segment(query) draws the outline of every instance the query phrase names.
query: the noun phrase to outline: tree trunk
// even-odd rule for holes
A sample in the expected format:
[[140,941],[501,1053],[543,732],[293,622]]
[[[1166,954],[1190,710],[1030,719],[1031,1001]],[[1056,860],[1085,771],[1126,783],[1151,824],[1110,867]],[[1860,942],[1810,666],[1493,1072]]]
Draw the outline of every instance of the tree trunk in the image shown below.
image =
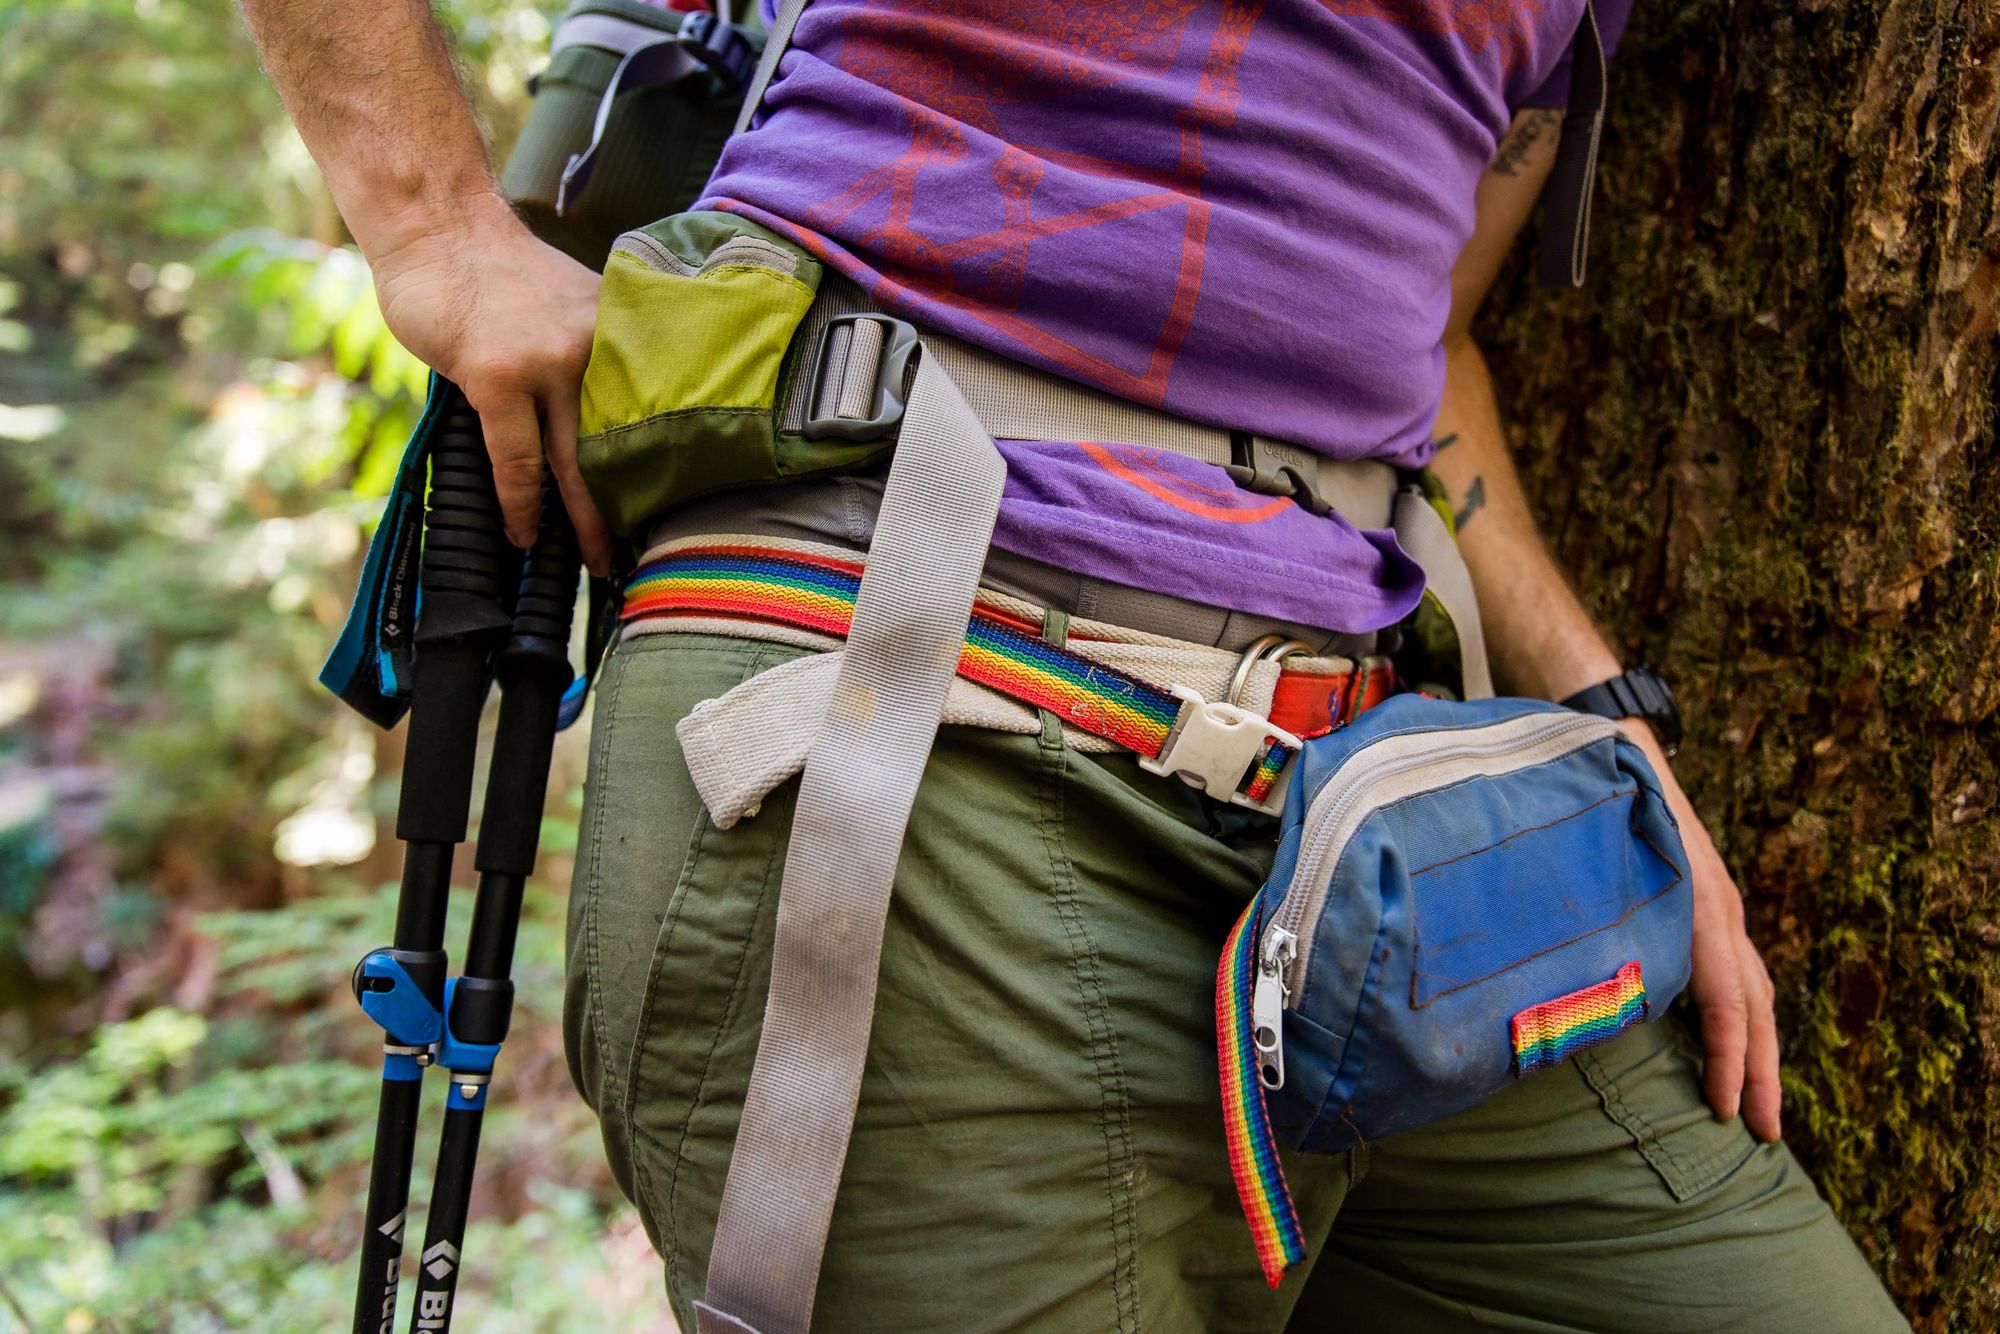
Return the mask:
[[1994,1329],[2000,1317],[1993,1276],[2000,1245],[2000,569],[2000,345],[2000,207],[1996,207],[1996,118],[2000,118],[2000,5],[1991,0],[1700,0],[1683,6],[1638,0],[1632,31],[1615,60],[1590,283],[1580,295],[1538,296],[1519,257],[1481,326],[1522,465],[1553,545],[1629,661],[1657,661],[1680,689],[1690,734],[1677,766],[1740,880],[1777,987],[1785,1050],[1787,1134],[1919,1330]]

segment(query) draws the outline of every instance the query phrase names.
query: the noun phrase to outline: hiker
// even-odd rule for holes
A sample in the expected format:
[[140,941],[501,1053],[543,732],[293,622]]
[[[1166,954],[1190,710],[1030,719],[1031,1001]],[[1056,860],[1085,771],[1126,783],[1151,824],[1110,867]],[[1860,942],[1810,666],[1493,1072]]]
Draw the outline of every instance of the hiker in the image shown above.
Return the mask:
[[[822,1329],[1904,1329],[1901,1319],[1782,1141],[1772,991],[1729,874],[1670,773],[1665,683],[1617,660],[1543,548],[1508,455],[1471,318],[1555,165],[1575,55],[1615,44],[1625,6],[1341,3],[871,4],[825,0],[808,8],[678,239],[733,252],[714,274],[791,293],[827,333],[795,404],[802,440],[860,441],[906,407],[872,372],[852,405],[836,359],[889,357],[904,319],[924,335],[907,413],[961,384],[1007,466],[989,551],[973,520],[898,526],[989,483],[907,420],[898,445],[780,484],[735,476],[726,409],[701,418],[713,448],[687,465],[728,481],[659,503],[651,454],[614,485],[579,468],[578,434],[615,435],[602,392],[581,393],[598,326],[599,275],[536,241],[502,202],[437,26],[419,5],[242,0],[263,55],[374,274],[385,318],[407,347],[463,389],[483,424],[510,536],[530,543],[544,458],[562,490],[589,568],[610,573],[615,527],[643,557],[600,689],[571,920],[566,1033],[575,1080],[600,1117],[613,1169],[665,1260],[670,1300],[684,1329],[751,1329],[746,1303]],[[1245,1233],[1215,1100],[1216,954],[1274,862],[1277,824],[1255,786],[1195,789],[1081,723],[1118,705],[1006,707],[953,683],[903,826],[909,754],[828,767],[852,716],[799,710],[819,661],[892,677],[926,667],[865,650],[867,589],[937,582],[969,541],[985,620],[1054,663],[1172,659],[1210,682],[1201,694],[1322,732],[1374,702],[1385,677],[1419,682],[1426,586],[1456,630],[1458,685],[1624,713],[1679,825],[1693,885],[1692,1014],[1639,1025],[1451,1117],[1340,1153],[1284,1158],[1310,1268],[1272,1290]],[[885,846],[896,870],[877,964],[868,931],[849,936],[855,977],[788,971],[793,879],[861,884]],[[1476,608],[1412,556],[1398,471],[1428,467],[1448,494]],[[770,1059],[862,994],[858,1099],[837,1070]],[[605,287],[711,273],[635,241]],[[711,364],[668,315],[623,326],[659,359]],[[1341,684],[1287,715],[1286,691],[1315,673]],[[838,903],[818,923],[834,935],[861,919]],[[824,1087],[811,1118],[768,1116]]]

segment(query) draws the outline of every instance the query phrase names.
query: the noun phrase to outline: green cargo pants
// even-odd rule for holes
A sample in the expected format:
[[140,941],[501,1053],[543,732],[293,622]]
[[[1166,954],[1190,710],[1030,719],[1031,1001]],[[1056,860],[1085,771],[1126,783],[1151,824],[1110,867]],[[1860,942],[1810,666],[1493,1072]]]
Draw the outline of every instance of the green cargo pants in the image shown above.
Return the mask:
[[[1264,1287],[1226,1166],[1213,1047],[1213,974],[1220,943],[1272,857],[1271,822],[1140,771],[1133,759],[1072,753],[1052,719],[1038,738],[947,726],[930,761],[899,868],[864,1086],[818,1293],[815,1328],[830,1331],[1423,1331],[1427,1330],[1874,1331],[1906,1327],[1790,1153],[1713,1119],[1700,1100],[1697,1050],[1676,1019],[1650,1024],[1448,1120],[1344,1156],[1287,1158],[1314,1266],[1273,1293]],[[566,1032],[574,1079],[599,1115],[613,1170],[665,1260],[674,1313],[689,1330],[759,1029],[794,783],[772,793],[760,814],[725,832],[708,822],[685,771],[672,729],[689,708],[802,651],[757,641],[663,633],[626,641],[609,661],[598,700],[587,806],[570,919]]]

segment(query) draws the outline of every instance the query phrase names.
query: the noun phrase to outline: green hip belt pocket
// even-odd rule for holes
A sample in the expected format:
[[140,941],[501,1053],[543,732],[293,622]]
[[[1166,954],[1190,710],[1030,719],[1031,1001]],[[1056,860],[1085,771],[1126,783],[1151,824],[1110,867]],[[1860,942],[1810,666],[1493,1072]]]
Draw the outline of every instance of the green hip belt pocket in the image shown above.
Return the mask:
[[600,509],[622,535],[650,516],[702,495],[724,489],[862,466],[886,454],[893,445],[884,432],[845,431],[836,438],[815,438],[782,429],[783,391],[800,357],[816,356],[818,348],[798,348],[798,334],[823,280],[823,266],[797,245],[754,223],[714,211],[673,216],[618,237],[606,266],[592,355],[582,386],[579,467]]

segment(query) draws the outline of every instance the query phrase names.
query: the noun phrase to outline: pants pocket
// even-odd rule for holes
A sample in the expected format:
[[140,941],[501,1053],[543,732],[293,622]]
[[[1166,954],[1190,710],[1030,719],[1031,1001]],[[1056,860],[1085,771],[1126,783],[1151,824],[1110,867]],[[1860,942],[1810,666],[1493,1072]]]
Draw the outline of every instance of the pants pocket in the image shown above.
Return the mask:
[[1585,1080],[1598,1095],[1605,1114],[1631,1137],[1637,1150],[1678,1202],[1689,1203],[1725,1179],[1749,1158],[1757,1147],[1740,1118],[1718,1121],[1707,1105],[1700,1083],[1703,1053],[1676,1014],[1640,1027],[1617,1042],[1577,1054],[1575,1061]]
[[[746,887],[704,875],[706,845],[719,839],[688,776],[673,728],[697,702],[724,694],[741,681],[800,651],[752,641],[681,635],[651,635],[622,643],[607,665],[593,722],[592,750],[578,859],[569,908],[564,1041],[573,1080],[599,1116],[607,1154],[622,1191],[637,1205],[658,1247],[672,1254],[665,1204],[651,1188],[661,1171],[647,1160],[664,1127],[686,1118],[697,1086],[635,1088],[634,1069],[694,1067],[716,1024],[708,1012],[727,1003],[726,983],[741,961],[747,934],[713,930],[709,924],[730,910],[718,900]],[[635,1134],[635,1101],[643,1094],[646,1107]]]

